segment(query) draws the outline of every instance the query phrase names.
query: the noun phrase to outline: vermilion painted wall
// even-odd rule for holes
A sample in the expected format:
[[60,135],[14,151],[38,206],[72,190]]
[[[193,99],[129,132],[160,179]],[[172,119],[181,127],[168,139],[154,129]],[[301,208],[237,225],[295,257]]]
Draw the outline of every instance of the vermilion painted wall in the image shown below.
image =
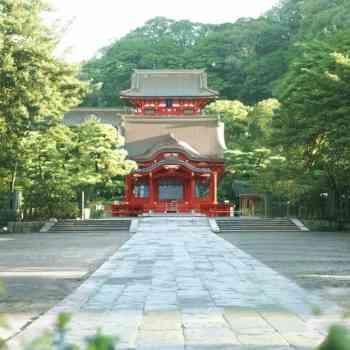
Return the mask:
[[[165,166],[161,166],[155,169],[150,173],[141,174],[136,172],[127,176],[126,181],[125,202],[133,206],[143,206],[144,212],[153,211],[157,211],[164,212],[170,201],[163,201],[159,200],[158,185],[158,181],[161,179],[175,178],[184,181],[184,199],[181,201],[177,201],[178,211],[189,212],[193,210],[200,211],[200,208],[206,205],[217,205],[217,186],[218,180],[224,169],[224,163],[205,161],[194,161],[187,158],[185,154],[177,152],[179,160],[188,161],[188,163],[197,168],[205,168],[211,170],[206,174],[196,173],[192,171],[184,166],[170,166],[170,169]],[[207,197],[203,198],[199,198],[195,196],[195,180],[201,178],[209,178],[209,193]],[[133,191],[136,181],[146,181],[149,185],[150,193],[147,198],[137,198]],[[139,163],[139,168],[147,167],[160,161],[167,158],[170,152],[163,152],[158,154],[150,161]]]
[[[136,108],[136,114],[143,115],[197,115],[201,113],[204,107],[208,104],[209,100],[207,99],[193,99],[167,98],[163,98],[151,99],[131,99],[130,101]],[[172,108],[167,108],[166,104],[166,100],[172,100]]]

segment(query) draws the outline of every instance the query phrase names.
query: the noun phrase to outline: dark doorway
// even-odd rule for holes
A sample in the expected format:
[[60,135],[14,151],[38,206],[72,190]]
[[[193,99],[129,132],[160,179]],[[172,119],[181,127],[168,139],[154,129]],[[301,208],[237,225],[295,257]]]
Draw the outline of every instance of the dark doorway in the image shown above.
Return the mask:
[[165,179],[159,181],[159,200],[162,201],[180,201],[184,200],[184,185],[182,180],[174,179]]

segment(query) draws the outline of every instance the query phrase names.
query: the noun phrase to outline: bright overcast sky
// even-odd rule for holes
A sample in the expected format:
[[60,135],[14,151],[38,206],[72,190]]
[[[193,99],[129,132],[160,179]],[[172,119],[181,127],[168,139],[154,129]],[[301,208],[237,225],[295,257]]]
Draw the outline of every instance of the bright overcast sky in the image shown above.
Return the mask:
[[50,14],[49,21],[54,22],[59,19],[61,26],[65,24],[65,31],[60,50],[65,52],[65,56],[68,60],[77,62],[92,57],[98,49],[107,45],[114,40],[123,36],[131,30],[143,25],[146,21],[156,16],[162,16],[178,20],[187,19],[195,22],[214,23],[232,22],[241,17],[257,17],[276,4],[277,0],[189,0],[73,0],[50,0],[55,10],[54,14]]

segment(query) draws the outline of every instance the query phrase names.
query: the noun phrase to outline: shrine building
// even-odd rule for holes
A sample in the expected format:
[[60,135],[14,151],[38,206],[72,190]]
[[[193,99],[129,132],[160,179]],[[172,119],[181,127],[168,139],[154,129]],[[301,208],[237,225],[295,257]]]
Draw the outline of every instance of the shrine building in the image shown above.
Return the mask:
[[230,211],[229,205],[218,202],[218,184],[224,172],[224,153],[225,149],[224,126],[217,116],[210,116],[203,113],[205,106],[217,98],[219,93],[207,87],[207,75],[204,70],[135,70],[132,76],[131,88],[121,92],[121,98],[127,100],[134,108],[134,112],[122,116],[120,128],[125,138],[125,146],[129,158],[137,162],[138,168],[126,177],[124,202],[114,205],[112,211],[115,216],[149,213],[203,213],[209,215],[229,215]]

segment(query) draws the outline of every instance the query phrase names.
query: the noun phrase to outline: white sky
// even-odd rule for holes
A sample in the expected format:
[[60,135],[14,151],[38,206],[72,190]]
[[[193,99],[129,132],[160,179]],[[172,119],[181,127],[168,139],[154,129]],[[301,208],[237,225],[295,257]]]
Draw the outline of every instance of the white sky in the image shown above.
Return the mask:
[[59,22],[60,27],[65,26],[60,52],[66,59],[77,62],[92,57],[98,49],[107,45],[114,40],[123,36],[131,30],[143,25],[146,21],[156,16],[163,16],[177,20],[186,19],[196,22],[215,23],[233,22],[240,17],[257,17],[276,4],[278,0],[169,0],[49,0],[55,10],[48,18],[49,22],[54,23]]

